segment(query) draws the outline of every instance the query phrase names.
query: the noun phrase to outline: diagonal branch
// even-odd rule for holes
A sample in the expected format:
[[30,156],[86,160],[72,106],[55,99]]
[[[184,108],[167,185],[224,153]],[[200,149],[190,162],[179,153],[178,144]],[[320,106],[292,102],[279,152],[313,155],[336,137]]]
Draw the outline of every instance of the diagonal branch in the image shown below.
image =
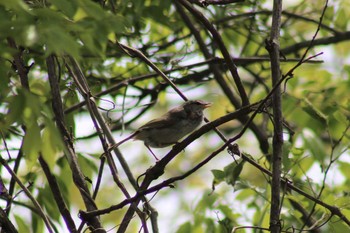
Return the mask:
[[0,226],[1,226],[3,231],[7,233],[18,233],[17,229],[15,227],[9,219],[8,216],[7,216],[5,211],[1,208],[0,209]]
[[[110,144],[116,144],[112,134],[109,128],[105,123],[103,118],[98,109],[84,75],[79,65],[75,59],[69,56],[69,60],[72,66],[72,70],[67,64],[67,67],[79,89],[80,92],[84,98],[87,103],[90,115],[94,123],[96,130],[100,131],[99,135],[106,135],[107,139]],[[116,167],[112,158],[108,152],[106,146],[106,142],[101,137],[103,147],[104,147],[106,152],[106,157],[110,167],[113,178],[116,183],[120,189],[127,198],[131,198],[130,197],[129,193],[121,182],[118,176]],[[130,182],[136,191],[138,190],[137,184],[135,179],[126,161],[123,156],[117,148],[113,148],[114,151],[120,163]],[[131,208],[133,212],[136,211],[142,222],[146,233],[147,231],[147,226],[145,217],[143,213],[137,208],[137,204],[133,204]],[[150,205],[147,200],[144,196],[142,199],[145,201],[146,205]],[[119,229],[128,224],[123,221]],[[149,206],[150,210],[153,208]]]
[[56,178],[51,172],[48,165],[44,159],[42,155],[40,155],[38,159],[41,166],[44,172],[52,193],[54,197],[56,204],[70,233],[76,233],[78,232],[75,225],[74,221],[64,200],[57,181]]
[[339,42],[346,41],[350,40],[350,31],[345,31],[347,32],[342,32],[337,34],[333,36],[325,37],[317,39],[313,39],[308,41],[304,41],[297,43],[285,48],[281,49],[281,53],[286,54],[295,53],[302,49],[306,48],[310,48],[309,47],[311,41],[314,48],[314,46],[325,45],[334,44]]
[[46,215],[40,205],[27,188],[21,181],[11,168],[7,163],[1,156],[0,158],[0,163],[8,172],[11,176],[21,188],[29,199],[30,199],[33,204],[38,212],[40,216],[43,220],[48,231],[51,233],[53,232],[52,227]]
[[[201,51],[206,59],[208,60],[212,58],[212,53],[211,55],[209,51],[201,36],[199,31],[195,27],[188,16],[184,11],[183,7],[175,0],[175,5],[179,13],[182,17],[184,21],[191,31],[197,42]],[[240,108],[240,104],[239,101],[232,91],[227,83],[223,77],[219,68],[219,66],[213,63],[209,63],[209,67],[212,71],[214,75],[215,79],[231,103],[236,109]],[[257,126],[253,121],[250,126],[251,129],[254,133],[259,141],[260,147],[263,153],[268,153],[269,144],[266,134],[261,127]],[[238,120],[244,124],[248,121],[249,117],[242,115]]]
[[217,44],[222,54],[233,78],[242,101],[242,105],[247,105],[249,104],[249,100],[245,91],[245,90],[238,73],[237,68],[233,61],[231,56],[228,51],[219,33],[206,17],[189,3],[188,1],[184,0],[175,0],[178,2],[183,6],[198,20],[207,28],[213,37],[214,40]]
[[[55,114],[55,118],[57,126],[61,134],[66,147],[65,154],[73,176],[73,180],[78,189],[79,190],[87,210],[93,210],[97,209],[97,208],[91,196],[88,188],[83,174],[79,166],[73,143],[73,140],[70,134],[65,125],[62,101],[59,89],[59,85],[58,78],[55,71],[55,65],[53,55],[52,55],[47,58],[48,73],[52,96],[52,107]],[[102,228],[101,224],[98,218],[92,218],[89,222],[90,226],[98,232],[105,232]]]

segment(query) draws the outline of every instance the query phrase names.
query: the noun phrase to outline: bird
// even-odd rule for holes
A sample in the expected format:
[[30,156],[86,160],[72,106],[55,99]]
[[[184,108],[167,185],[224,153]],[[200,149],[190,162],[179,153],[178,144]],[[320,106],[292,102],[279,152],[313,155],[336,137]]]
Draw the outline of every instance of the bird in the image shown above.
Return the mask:
[[150,147],[155,148],[163,148],[175,144],[182,138],[196,129],[203,121],[204,116],[203,114],[203,110],[211,106],[211,103],[200,100],[190,100],[185,102],[179,106],[173,108],[161,116],[150,121],[143,125],[130,135],[113,146],[113,148],[119,146],[127,141],[131,139],[143,141],[148,150],[149,150],[156,160],[159,160],[156,156],[152,151]]

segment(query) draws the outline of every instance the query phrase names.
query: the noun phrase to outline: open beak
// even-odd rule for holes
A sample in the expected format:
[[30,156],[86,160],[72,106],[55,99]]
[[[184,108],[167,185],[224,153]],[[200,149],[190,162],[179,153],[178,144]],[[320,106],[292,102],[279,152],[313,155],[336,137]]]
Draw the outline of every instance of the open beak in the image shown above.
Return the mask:
[[203,108],[207,108],[211,106],[213,104],[209,102],[207,102],[203,104]]

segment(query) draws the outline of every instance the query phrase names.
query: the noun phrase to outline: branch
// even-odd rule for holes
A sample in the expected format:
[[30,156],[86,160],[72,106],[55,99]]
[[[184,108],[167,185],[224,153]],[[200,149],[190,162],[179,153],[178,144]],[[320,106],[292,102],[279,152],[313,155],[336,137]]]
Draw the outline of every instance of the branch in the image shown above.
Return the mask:
[[[122,88],[132,84],[146,80],[150,78],[154,78],[160,75],[156,72],[152,72],[152,73],[140,75],[122,80],[113,85],[98,93],[93,96],[100,97],[104,95],[113,93]],[[211,64],[223,64],[225,63],[224,59],[216,57],[212,57],[204,61],[195,63],[188,65],[182,66],[167,70],[161,72],[165,73],[163,74],[168,74],[174,72],[182,70],[186,70],[197,67],[209,65],[211,71],[212,69]],[[267,62],[271,59],[267,57],[247,57],[245,58],[232,58],[237,66],[244,66],[256,63]],[[86,105],[86,101],[85,100],[73,105],[66,109],[65,109],[64,113],[67,114],[72,112]],[[280,62],[297,62],[301,60],[298,58],[290,58],[285,60],[281,58]],[[184,76],[186,80],[190,80],[192,81],[199,77],[196,72],[193,77],[186,78],[191,75]],[[306,63],[322,63],[322,60],[310,60]],[[182,78],[175,81],[175,83],[188,83],[186,82],[182,82],[183,78]],[[205,76],[208,76],[207,71]],[[115,77],[110,80],[116,79]]]
[[18,233],[17,229],[15,227],[9,219],[5,212],[1,207],[0,209],[0,225],[3,231],[7,233]]
[[12,38],[7,38],[8,43],[11,48],[17,51],[14,55],[14,62],[13,64],[15,69],[16,69],[21,81],[21,86],[28,90],[29,90],[28,72],[29,72],[30,67],[26,66],[23,60],[22,55],[22,51],[20,51],[16,44],[15,40]]
[[[281,89],[279,85],[278,85],[272,96],[273,118],[274,131],[273,138],[272,165],[271,198],[270,221],[270,229],[272,233],[279,233],[281,230],[280,214],[281,202],[280,192],[281,176],[281,169],[283,146],[283,123],[282,108]],[[281,77],[280,63],[279,38],[281,23],[282,0],[274,0],[272,22],[271,33],[270,38],[266,46],[270,56],[271,62],[271,69],[272,83],[275,87],[277,83],[278,84]]]
[[[235,111],[219,118],[204,125],[194,132],[192,133],[181,142],[175,145],[170,152],[157,162],[156,165],[147,170],[145,174],[145,177],[136,196],[128,200],[126,200],[117,205],[109,207],[107,209],[90,212],[80,212],[83,218],[97,215],[106,214],[114,210],[119,209],[133,201],[138,202],[140,198],[144,195],[155,191],[155,189],[151,190],[147,189],[151,182],[156,179],[162,175],[166,166],[170,161],[174,159],[176,155],[182,151],[185,148],[192,142],[204,134],[215,128],[227,122],[238,118],[239,116],[248,114],[253,111],[255,111],[261,102],[243,107]],[[225,143],[225,146],[213,153],[213,157],[220,152],[230,144],[232,140]]]
[[342,32],[335,35],[334,36],[326,37],[318,39],[314,39],[307,41],[303,41],[290,46],[285,48],[281,49],[281,53],[286,54],[295,53],[302,49],[310,47],[309,46],[311,41],[313,42],[313,46],[326,45],[350,40],[350,31],[345,31],[347,32]]
[[[96,210],[97,208],[91,196],[88,188],[83,174],[79,166],[75,152],[73,142],[71,135],[65,127],[65,123],[63,111],[63,107],[60,93],[59,86],[58,78],[55,71],[55,67],[54,58],[51,54],[47,59],[48,73],[49,81],[51,89],[52,97],[52,106],[57,126],[60,132],[66,147],[65,154],[73,176],[73,180],[78,189],[79,190],[87,210]],[[100,232],[105,232],[102,227],[100,222],[98,218],[93,218],[89,220],[89,224],[95,231]]]
[[[7,162],[0,157],[0,162],[6,169],[11,175],[11,184],[13,184],[11,187],[10,192],[13,192],[14,188],[14,182],[18,183],[19,185],[33,203],[39,214],[39,215],[43,220],[49,232],[53,232],[52,227],[48,219],[43,210],[39,204],[31,194],[29,191],[23,184],[17,176],[16,173],[22,158],[21,150],[16,159],[15,169],[14,171],[8,166]],[[22,51],[19,50],[14,39],[10,38],[6,38],[10,47],[16,50],[18,52],[14,56],[14,66],[20,78],[22,87],[30,92],[29,86],[28,75],[29,69],[30,71],[31,66],[26,66],[22,57]],[[11,203],[10,199],[7,203],[8,208],[9,206],[8,213],[9,213]],[[26,131],[26,126],[22,125],[23,130]],[[8,150],[6,145],[5,143],[6,150]]]
[[118,42],[118,44],[122,50],[126,52],[129,56],[133,57],[135,56],[141,59],[142,60],[149,66],[159,75],[163,78],[165,82],[166,82],[174,89],[183,100],[187,101],[188,99],[178,88],[159,68],[151,61],[140,51],[134,48],[122,44]]
[[[106,143],[102,137],[104,134],[111,145],[117,144],[116,143],[112,134],[109,128],[105,123],[103,118],[99,111],[97,106],[92,96],[91,91],[88,85],[79,65],[73,57],[69,57],[70,62],[73,68],[72,70],[68,65],[67,67],[79,89],[79,91],[84,98],[87,104],[91,118],[95,126],[96,130],[101,132],[97,134],[100,136],[101,142],[105,151],[107,160],[114,180],[120,189],[127,198],[131,197],[128,192],[120,180],[118,176],[114,161],[108,152],[108,149]],[[113,148],[114,151],[120,163],[130,182],[136,191],[138,190],[137,184],[135,179],[126,161],[123,156],[117,148]],[[146,231],[147,227],[146,220],[143,213],[137,208],[137,204],[133,204],[132,209],[137,212],[140,218],[143,223],[143,226]],[[126,224],[123,220],[119,229],[124,228],[122,227]],[[143,196],[144,203],[148,203],[148,202]],[[85,221],[91,219],[89,218],[83,220]]]
[[51,233],[53,233],[52,227],[46,215],[40,205],[27,188],[21,181],[11,168],[7,163],[1,156],[0,158],[0,163],[8,172],[11,176],[21,188],[29,199],[30,199],[33,204],[38,212],[40,217],[42,218],[48,231]]
[[[134,57],[135,56],[140,58],[141,59],[161,76],[164,80],[166,82],[185,100],[189,100],[187,98],[176,86],[158,67],[154,64],[140,51],[134,48],[121,44],[118,41],[118,44],[122,50],[124,50],[129,56]],[[130,208],[129,208],[126,215],[123,218],[121,227],[118,230],[118,232],[124,232],[130,220],[134,213],[132,209]],[[237,69],[233,63],[231,57],[222,42],[222,45],[226,51],[225,58],[226,63],[228,62],[227,59],[228,57],[233,65],[229,66],[231,65],[227,66],[236,69],[230,71],[235,79],[235,76],[239,82],[237,85],[241,84],[240,79],[237,72]],[[243,104],[249,104],[246,94],[244,90],[243,86],[240,88],[238,87],[239,91],[240,90],[244,92],[240,94],[243,102]],[[218,130],[214,129],[217,134],[219,135],[222,140],[226,142],[227,141],[223,134]],[[145,188],[146,187],[147,188],[150,183],[144,182],[143,183],[140,188],[141,190]],[[216,36],[219,33],[215,30]],[[205,121],[208,122],[208,121],[205,117]],[[221,37],[218,38],[221,39]]]
[[[164,160],[163,165],[156,169],[152,168],[155,172],[147,172],[153,176],[147,179],[147,174],[141,187],[138,192],[134,197],[124,201],[117,205],[112,206],[106,209],[88,212],[80,211],[80,215],[82,219],[88,218],[94,216],[110,213],[109,212],[122,208],[126,205],[132,202],[138,203],[143,195],[154,192],[156,190],[150,191],[146,190],[152,180],[157,178],[161,175],[164,170],[164,164],[167,164],[175,155],[181,151],[194,140],[196,139],[206,132],[218,126],[243,114],[243,113],[248,114],[251,110],[255,110],[240,132],[234,137],[229,140],[224,144],[224,148],[228,147],[231,148],[231,143],[242,136],[248,128],[251,123],[259,112],[261,112],[264,107],[268,102],[271,97],[275,91],[281,84],[284,81],[289,77],[292,76],[293,71],[302,64],[318,56],[318,54],[301,61],[279,80],[277,84],[275,85],[264,99],[258,103],[243,107],[232,113],[226,115],[201,127],[201,128],[191,134],[184,140],[176,145],[176,149],[175,147],[161,160]],[[259,168],[261,166],[254,161],[250,160],[247,156],[242,155],[242,158],[250,162],[254,166]],[[269,171],[261,167],[262,171],[267,174],[271,174]],[[296,188],[294,188],[302,193],[304,192]],[[305,194],[308,197],[312,197],[311,195]],[[218,150],[222,151],[222,147]],[[205,127],[207,129],[201,129]]]
[[[176,1],[175,2],[176,7],[179,13],[182,17],[184,21],[191,31],[197,42],[201,51],[206,59],[210,59],[212,56],[209,51],[206,45],[199,32],[193,24],[190,19],[184,11],[182,6]],[[233,106],[237,109],[241,106],[237,98],[229,87],[226,81],[222,75],[222,73],[219,68],[215,63],[210,63],[209,66],[210,70],[212,70],[215,79]],[[259,142],[260,147],[263,153],[267,153],[269,146],[266,133],[262,129],[252,122],[250,126],[251,130],[253,131],[257,138]],[[238,120],[244,124],[247,122],[249,118],[245,115],[241,117]]]
[[[271,15],[272,13],[272,11],[268,10],[262,10],[260,11],[250,12],[224,17],[220,19],[215,21],[216,24],[221,24],[226,22],[230,20],[238,19],[243,18],[254,17],[257,15]],[[313,24],[319,25],[319,21],[302,15],[297,15],[297,14],[286,11],[282,11],[282,15],[292,18],[302,20],[308,22],[315,23]],[[343,33],[339,31],[332,28],[327,25],[323,24],[320,24],[321,28],[326,30],[334,34],[335,35]]]
[[[206,60],[213,59],[214,55],[210,53],[210,52],[199,31],[192,22],[188,15],[185,13],[184,9],[179,2],[175,1],[175,5],[178,12],[196,40],[198,44],[198,46],[200,50],[203,54]],[[229,100],[236,108],[240,108],[240,103],[238,99],[238,96],[235,95],[222,75],[222,72],[217,64],[218,63],[208,63],[210,70],[212,70],[214,77],[218,84]],[[217,60],[220,59],[222,65],[224,63],[224,59],[216,58]]]
[[[221,151],[225,148],[231,145],[231,143],[243,135],[246,130],[257,114],[261,111],[277,88],[284,81],[288,78],[292,77],[293,71],[299,67],[302,64],[322,54],[322,53],[315,55],[299,61],[295,66],[284,75],[282,77],[265,98],[260,102],[244,108],[238,110],[203,126],[199,129],[191,134],[184,140],[180,143],[176,145],[176,153],[178,153],[194,140],[206,132],[212,129],[212,127],[217,126],[237,117],[245,111],[251,107],[251,110],[256,109],[239,134],[232,138],[230,140],[217,150]],[[133,202],[138,203],[143,196],[147,194],[159,191],[160,188],[168,187],[174,180],[180,179],[184,176],[179,176],[179,178],[171,178],[172,180],[159,184],[147,189],[140,189],[138,193],[134,197],[127,199],[116,205],[112,205],[111,207],[90,212],[80,211],[80,215],[82,219],[88,218],[92,216],[96,216],[106,214],[118,209],[120,209]],[[339,208],[327,204],[306,193],[292,184],[286,179],[282,178],[281,182],[289,188],[329,210],[332,214],[337,216],[350,226],[350,221],[342,213]],[[272,176],[272,173],[268,170],[262,167],[248,156],[243,153],[240,153],[240,157],[267,175]],[[153,178],[154,179],[158,178],[164,170],[160,165],[160,169],[150,168],[154,171],[147,174],[152,174]],[[171,158],[175,148],[166,155],[167,158],[164,163]],[[208,161],[217,154],[215,150],[206,160]],[[146,179],[149,183],[150,178]],[[145,187],[149,185],[141,185]],[[244,113],[248,114],[249,111]],[[207,129],[202,129],[204,127]]]
[[[118,43],[121,49],[122,49],[128,54],[132,57],[135,56],[140,58],[141,59],[154,70],[164,79],[164,81],[168,83],[178,94],[182,99],[187,100],[189,100],[187,98],[177,87],[158,67],[154,64],[140,51],[134,48]],[[130,220],[134,213],[134,212],[130,207],[127,212],[122,221],[122,223],[119,229],[118,228],[118,232],[124,232],[126,229]],[[226,141],[226,139],[222,133],[219,130],[215,129],[215,131],[220,137],[223,141]],[[147,188],[149,184],[145,183],[142,184],[145,184]],[[208,119],[203,119],[208,123]],[[141,189],[143,189],[143,187],[141,184]],[[136,205],[138,204],[137,202]]]
[[226,5],[236,3],[244,2],[246,0],[191,0],[189,1],[200,6],[205,7],[209,6],[210,5]]
[[237,68],[232,59],[232,58],[223,42],[222,38],[218,32],[215,28],[204,15],[191,5],[188,1],[184,0],[175,0],[178,2],[183,6],[197,18],[209,31],[213,37],[214,40],[217,44],[220,49],[221,52],[230,71],[242,100],[242,105],[249,105],[249,100],[246,93],[238,73]]
[[[73,70],[67,64],[67,67],[75,82],[79,88],[79,91],[85,100],[88,104],[90,116],[97,119],[99,125],[102,129],[103,133],[107,138],[110,144],[114,145],[116,142],[109,128],[105,123],[103,118],[99,112],[94,99],[92,96],[91,92],[83,74],[78,64],[74,58],[70,57],[68,58],[72,66]],[[126,173],[131,184],[137,189],[136,181],[132,174],[132,173],[126,161],[123,156],[117,148],[114,148],[114,151],[121,165]]]
[[48,165],[44,159],[42,155],[40,155],[38,159],[41,166],[43,170],[48,181],[49,186],[55,200],[55,202],[57,206],[70,233],[74,233],[78,232],[75,226],[75,225],[74,221],[64,200],[61,192],[59,186],[55,177],[51,172]]
[[[25,66],[22,56],[22,51],[19,51],[19,50],[14,39],[12,38],[7,38],[8,43],[10,47],[16,51],[18,51],[14,56],[14,62],[12,63],[19,76],[21,84],[25,89],[29,90],[28,74],[29,70],[30,67]],[[22,149],[20,149],[16,158],[14,167],[13,169],[15,174],[17,174],[21,161],[23,157],[23,153]],[[14,178],[11,178],[9,189],[9,195],[12,196],[14,192],[16,182],[15,182]],[[9,214],[11,210],[12,199],[7,200],[6,210],[7,214]],[[25,127],[26,126],[22,125],[22,128],[25,132]],[[22,143],[21,148],[23,145],[23,140]]]

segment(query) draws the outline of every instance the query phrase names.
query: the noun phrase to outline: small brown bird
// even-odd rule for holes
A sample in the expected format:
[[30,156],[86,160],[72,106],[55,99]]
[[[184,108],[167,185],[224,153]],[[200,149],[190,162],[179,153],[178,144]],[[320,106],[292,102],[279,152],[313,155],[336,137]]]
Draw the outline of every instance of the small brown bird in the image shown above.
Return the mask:
[[117,147],[130,139],[139,140],[143,141],[145,145],[156,159],[158,159],[149,147],[157,148],[161,148],[169,146],[178,142],[182,138],[193,131],[202,123],[203,119],[203,110],[211,105],[211,103],[199,100],[194,100],[192,101],[188,101],[179,106],[172,109],[160,117],[152,120],[142,126],[138,129],[132,134],[115,145],[114,147]]

